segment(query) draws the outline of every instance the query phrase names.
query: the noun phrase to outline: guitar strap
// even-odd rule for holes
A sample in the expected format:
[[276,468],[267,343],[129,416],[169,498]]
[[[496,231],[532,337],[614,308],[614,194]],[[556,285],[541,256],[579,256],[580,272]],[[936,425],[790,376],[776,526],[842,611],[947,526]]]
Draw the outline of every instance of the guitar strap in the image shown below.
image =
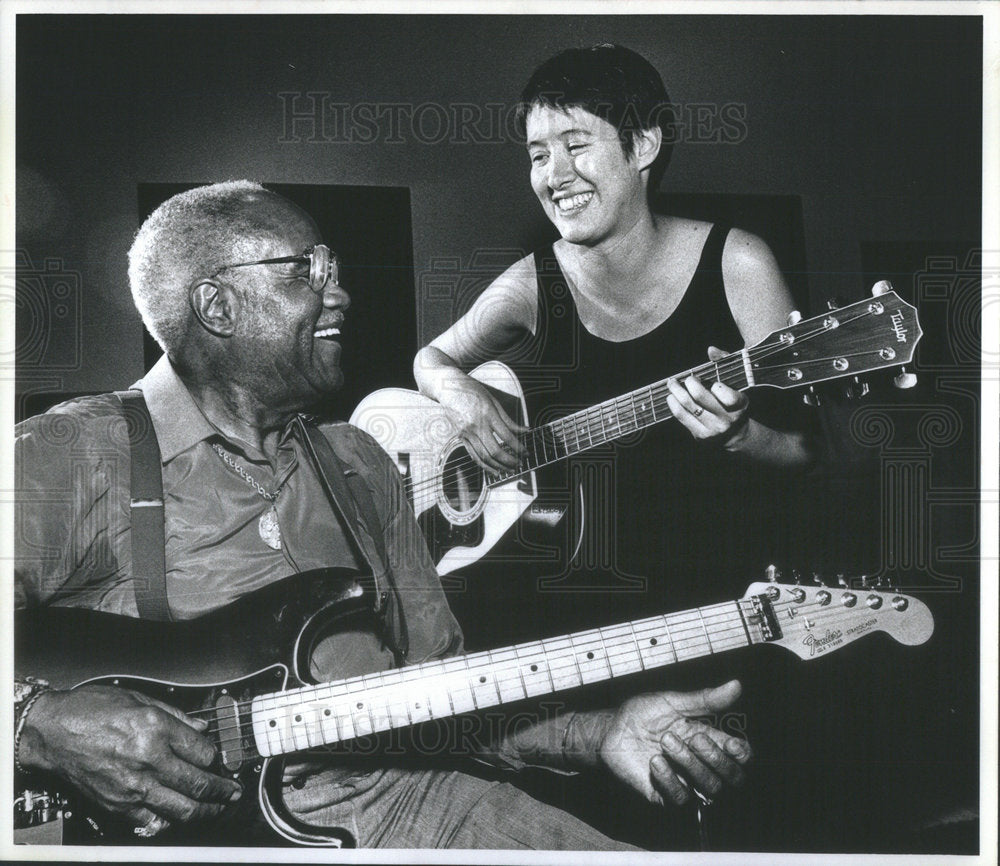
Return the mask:
[[409,648],[407,629],[401,601],[398,596],[398,590],[390,572],[381,523],[369,490],[358,474],[341,460],[323,433],[310,421],[299,414],[293,422],[304,450],[335,512],[371,571],[375,585],[374,608],[383,625],[383,633],[399,665],[404,662]]
[[160,449],[144,397],[140,389],[114,392],[122,404],[129,437],[130,457],[130,525],[133,585],[138,612],[141,618],[164,621],[171,619],[167,597],[166,582],[164,514]]
[[[161,456],[149,411],[141,390],[133,389],[114,393],[122,404],[128,432],[130,451],[130,518],[133,585],[140,618],[164,621],[171,620],[166,589],[165,541]],[[408,652],[408,637],[402,607],[390,574],[382,529],[368,488],[354,470],[343,463],[318,428],[297,415],[295,422],[303,448],[331,504],[357,549],[370,568],[375,585],[374,608],[381,619],[392,650],[401,664]]]

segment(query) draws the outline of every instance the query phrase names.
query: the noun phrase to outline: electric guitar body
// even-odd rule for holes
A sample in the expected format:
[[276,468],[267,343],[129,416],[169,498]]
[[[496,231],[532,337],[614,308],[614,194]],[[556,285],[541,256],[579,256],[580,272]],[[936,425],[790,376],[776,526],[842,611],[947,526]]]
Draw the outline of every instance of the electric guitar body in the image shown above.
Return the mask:
[[[104,684],[137,691],[191,714],[210,719],[220,757],[217,771],[238,780],[247,794],[206,827],[184,827],[182,843],[173,829],[157,836],[154,844],[241,844],[261,810],[272,828],[286,839],[302,844],[351,845],[350,837],[318,832],[297,821],[283,806],[280,793],[283,759],[262,758],[246,748],[248,733],[240,709],[259,694],[285,690],[315,683],[309,664],[320,643],[333,642],[323,653],[336,655],[346,677],[371,672],[379,663],[379,639],[368,584],[347,570],[331,568],[298,574],[270,585],[218,611],[189,621],[159,622],[70,607],[50,607],[16,614],[15,669],[42,675],[55,689]],[[64,843],[114,844],[137,843],[132,827],[116,817],[89,807],[83,800],[64,812]],[[30,787],[51,792],[66,788],[59,780],[32,776]],[[371,636],[359,642],[358,634]]]
[[[206,721],[217,756],[213,771],[239,780],[247,794],[216,821],[166,830],[154,844],[246,844],[249,830],[262,817],[278,837],[302,845],[345,847],[355,843],[345,831],[302,824],[284,806],[282,796],[283,755],[348,747],[356,740],[546,695],[752,645],[776,644],[809,661],[843,648],[870,633],[882,631],[908,646],[926,642],[933,631],[933,617],[921,600],[866,584],[831,587],[757,583],[741,599],[505,647],[399,667],[388,667],[366,582],[341,569],[324,569],[290,577],[195,621],[161,623],[74,608],[49,607],[16,616],[15,671],[42,677],[61,689],[103,685],[138,691]],[[74,826],[69,841],[141,843],[132,826],[89,805],[84,797],[56,777],[16,777],[15,833],[37,832],[56,812]],[[310,664],[320,647],[341,678],[316,683]]]

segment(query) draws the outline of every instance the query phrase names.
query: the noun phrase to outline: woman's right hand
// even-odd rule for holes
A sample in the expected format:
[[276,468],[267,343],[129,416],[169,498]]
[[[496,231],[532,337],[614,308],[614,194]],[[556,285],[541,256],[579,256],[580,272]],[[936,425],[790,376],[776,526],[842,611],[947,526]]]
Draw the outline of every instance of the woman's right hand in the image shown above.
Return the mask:
[[524,447],[517,435],[530,429],[511,420],[495,396],[482,384],[468,376],[461,374],[451,378],[439,397],[440,401],[454,421],[469,452],[485,470],[495,473],[500,473],[518,468]]

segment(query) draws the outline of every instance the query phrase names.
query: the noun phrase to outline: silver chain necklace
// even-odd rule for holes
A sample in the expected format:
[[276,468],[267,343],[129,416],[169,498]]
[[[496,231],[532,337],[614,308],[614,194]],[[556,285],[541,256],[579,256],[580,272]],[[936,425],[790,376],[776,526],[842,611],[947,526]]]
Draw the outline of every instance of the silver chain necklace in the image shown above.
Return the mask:
[[271,549],[281,550],[281,535],[275,503],[283,489],[284,481],[272,493],[262,486],[217,443],[213,443],[211,447],[221,457],[223,461],[257,492],[262,498],[271,503],[271,507],[262,514],[258,522],[258,531],[261,538]]

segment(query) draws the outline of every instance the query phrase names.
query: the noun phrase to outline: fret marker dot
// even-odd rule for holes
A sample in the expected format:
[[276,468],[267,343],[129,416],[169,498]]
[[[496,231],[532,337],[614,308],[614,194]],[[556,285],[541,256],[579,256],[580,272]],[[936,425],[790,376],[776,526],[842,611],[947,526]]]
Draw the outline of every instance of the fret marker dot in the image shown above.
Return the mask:
[[657,645],[657,639],[655,638],[651,638],[650,640],[650,644],[654,646]]
[[302,716],[300,715],[296,715],[295,718],[295,722],[301,722],[302,720]]
[[357,709],[361,709],[363,708],[363,704],[362,702],[358,702],[356,706],[357,706]]
[[479,682],[481,683],[485,683],[486,681],[486,677],[484,676],[480,676],[479,678]]
[[594,653],[592,652],[588,652],[587,655],[588,660],[592,660],[594,657]]
[[271,727],[275,727],[276,725],[276,720],[272,719],[271,721],[270,719],[269,726]]
[[327,716],[327,717],[331,715],[331,711],[330,709],[326,709],[325,711],[324,709],[324,715]]
[[538,670],[538,666],[534,664],[533,663],[530,667],[530,669],[532,672],[536,672]]

